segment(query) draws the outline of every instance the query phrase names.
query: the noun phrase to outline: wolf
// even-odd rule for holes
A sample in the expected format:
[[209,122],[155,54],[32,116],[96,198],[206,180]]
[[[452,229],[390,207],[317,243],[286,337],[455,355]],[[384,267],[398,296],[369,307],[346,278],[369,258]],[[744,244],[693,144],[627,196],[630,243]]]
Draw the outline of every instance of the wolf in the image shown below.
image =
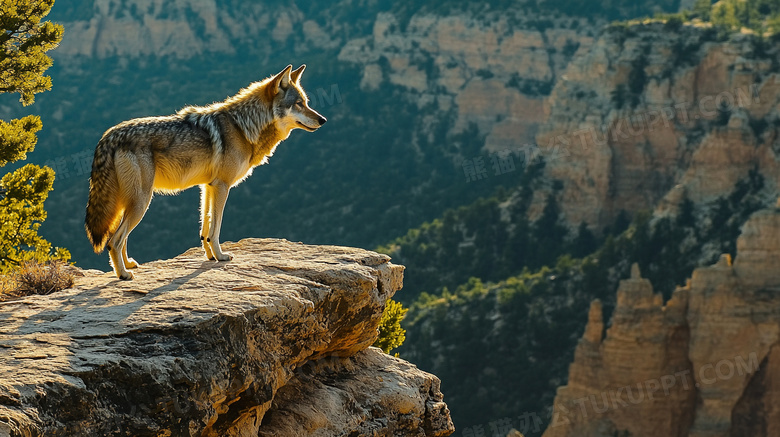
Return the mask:
[[85,221],[87,235],[96,253],[101,253],[108,246],[111,265],[118,278],[124,280],[134,279],[129,270],[139,265],[127,255],[127,237],[145,215],[154,193],[173,194],[199,184],[201,191],[201,225],[200,236],[206,257],[211,260],[228,261],[233,256],[222,251],[219,240],[223,212],[230,188],[245,180],[256,166],[266,163],[280,142],[288,138],[292,130],[297,129],[314,132],[328,120],[309,106],[307,95],[299,83],[305,64],[293,71],[291,64],[278,74],[250,85],[224,101],[205,106],[187,106],[173,115],[133,119],[119,124],[107,130],[98,143],[93,159]]

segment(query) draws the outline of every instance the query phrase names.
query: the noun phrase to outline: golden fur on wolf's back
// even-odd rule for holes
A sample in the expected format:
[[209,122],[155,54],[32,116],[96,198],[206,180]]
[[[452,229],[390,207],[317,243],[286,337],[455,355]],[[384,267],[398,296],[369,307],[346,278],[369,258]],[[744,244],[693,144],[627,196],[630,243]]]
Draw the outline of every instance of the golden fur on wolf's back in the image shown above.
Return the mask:
[[[96,252],[103,250],[110,235],[116,231],[127,203],[136,197],[134,191],[150,183],[155,192],[172,193],[197,185],[206,184],[216,178],[229,181],[232,186],[251,174],[251,169],[272,154],[275,146],[284,139],[272,123],[255,132],[250,131],[253,126],[248,117],[254,116],[250,104],[265,104],[246,100],[263,100],[269,94],[262,89],[264,82],[255,84],[226,101],[205,107],[188,107],[171,116],[134,119],[120,124],[110,129],[104,134],[95,150],[85,224],[88,236]],[[142,169],[142,175],[133,174],[128,168],[138,164]]]

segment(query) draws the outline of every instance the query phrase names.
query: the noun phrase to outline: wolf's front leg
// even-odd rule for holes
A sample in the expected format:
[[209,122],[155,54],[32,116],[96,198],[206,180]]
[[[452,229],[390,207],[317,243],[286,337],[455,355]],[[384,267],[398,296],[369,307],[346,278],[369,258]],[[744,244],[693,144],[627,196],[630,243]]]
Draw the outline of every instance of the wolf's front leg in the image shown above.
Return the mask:
[[210,243],[214,256],[218,261],[229,261],[234,257],[229,253],[222,253],[219,242],[220,232],[223,213],[230,187],[225,182],[217,181],[211,184],[211,189],[213,193],[212,201],[213,203],[210,232],[210,235],[207,239],[207,243]]
[[208,184],[200,185],[201,189],[201,226],[200,237],[205,253],[206,258],[210,260],[214,260],[216,259],[212,250],[210,242],[206,240],[210,237],[211,222],[213,215],[213,203],[214,189]]

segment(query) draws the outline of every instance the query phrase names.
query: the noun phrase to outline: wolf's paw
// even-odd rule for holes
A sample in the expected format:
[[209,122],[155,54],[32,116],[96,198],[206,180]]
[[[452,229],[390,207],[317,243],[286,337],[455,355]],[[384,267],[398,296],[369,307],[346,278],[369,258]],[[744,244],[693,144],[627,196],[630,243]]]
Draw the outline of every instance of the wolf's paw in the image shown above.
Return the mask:
[[229,253],[223,253],[215,256],[218,261],[229,261],[233,259],[233,255]]
[[120,274],[119,277],[120,280],[132,280],[134,279],[134,275],[130,272],[127,272]]
[[209,244],[208,244],[204,242],[203,244],[204,254],[205,252],[205,257],[210,260],[215,260],[214,254],[212,249]]
[[140,265],[132,258],[128,258],[125,264],[125,267],[129,269],[134,269],[138,267]]

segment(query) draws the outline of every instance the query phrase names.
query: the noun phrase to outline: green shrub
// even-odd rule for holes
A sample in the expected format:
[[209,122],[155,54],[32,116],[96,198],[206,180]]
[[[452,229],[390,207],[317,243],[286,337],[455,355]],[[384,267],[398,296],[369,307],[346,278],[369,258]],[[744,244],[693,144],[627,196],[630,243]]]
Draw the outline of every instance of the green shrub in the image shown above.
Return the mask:
[[402,345],[405,340],[405,336],[406,330],[401,327],[401,322],[409,309],[404,308],[402,304],[391,299],[387,301],[386,305],[379,327],[379,336],[373,345],[380,348],[386,353],[390,353],[390,351]]

